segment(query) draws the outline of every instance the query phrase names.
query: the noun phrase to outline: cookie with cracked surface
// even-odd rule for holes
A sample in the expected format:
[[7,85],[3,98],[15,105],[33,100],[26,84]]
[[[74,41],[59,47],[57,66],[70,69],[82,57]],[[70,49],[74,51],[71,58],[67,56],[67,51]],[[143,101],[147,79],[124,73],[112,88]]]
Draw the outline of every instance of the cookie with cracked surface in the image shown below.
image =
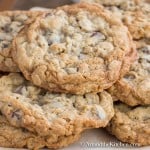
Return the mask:
[[[64,94],[56,94],[48,92],[40,88],[33,85],[29,82],[24,79],[21,75],[16,73],[17,74],[10,74],[1,78],[4,80],[7,76],[7,82],[9,86],[8,90],[2,91],[1,89],[0,100],[0,111],[7,119],[12,126],[20,128],[24,128],[28,130],[33,133],[45,138],[48,138],[48,147],[57,148],[67,144],[67,141],[70,137],[70,143],[79,136],[83,131],[87,129],[94,128],[105,127],[113,116],[114,115],[113,104],[111,96],[105,91],[101,93],[97,94],[91,94],[93,93],[86,94],[82,96],[78,95]],[[63,137],[68,137],[65,142]]]
[[115,96],[123,102],[127,104],[132,106],[139,105],[146,105],[150,104],[150,39],[145,39],[147,38],[136,41],[135,40],[137,47],[138,57],[136,61],[132,64],[129,72],[121,79],[114,84],[109,90],[110,93],[114,96]]
[[[150,77],[149,62],[150,62],[149,58],[150,44],[149,42],[150,38],[149,39],[150,33],[150,23],[149,19],[150,17],[148,17],[150,13],[149,9],[146,7],[150,6],[147,2],[143,0],[130,6],[134,6],[136,9],[131,10],[131,7],[125,7],[129,9],[127,9],[120,7],[119,8],[124,11],[124,22],[128,27],[133,36],[134,39],[137,46],[137,50],[139,54],[139,58],[133,64],[131,67],[130,71],[120,80],[113,86],[109,90],[114,97],[119,97],[116,99],[119,99],[129,105],[133,106],[141,104],[142,105],[150,104]],[[109,6],[121,6],[124,2],[122,1],[98,1],[102,4],[107,7]],[[129,1],[125,1],[128,2],[134,2],[130,0]],[[135,39],[140,39],[141,40],[137,40]],[[140,7],[140,12],[139,10]],[[145,38],[140,38],[143,37]]]
[[42,138],[44,137],[38,136],[38,135],[31,132],[30,132],[24,128],[18,128],[11,125],[9,123],[6,118],[2,115],[0,113],[0,145],[1,147],[14,148],[23,148],[36,149],[45,148],[43,147],[51,148],[51,147],[55,148],[67,146],[67,145],[72,143],[79,139],[80,135],[76,135],[61,137],[61,135],[57,141],[58,142],[51,143],[47,140],[49,140],[48,136],[47,138]]
[[19,72],[19,70],[17,66],[13,60],[12,59],[11,52],[12,46],[12,42],[14,38],[20,30],[24,27],[25,23],[26,22],[30,19],[34,18],[34,16],[38,14],[38,12],[22,11],[3,11],[5,12],[0,12],[0,71],[9,72]]
[[135,144],[138,144],[139,146],[146,145],[150,145],[150,105],[144,106],[131,107],[125,104],[121,103],[120,104],[116,104],[114,107],[115,111],[115,115],[109,123],[107,127],[107,129],[110,133],[114,135],[120,140],[124,142]]
[[27,146],[27,147],[31,149],[36,148],[38,149],[39,148],[43,147],[44,143],[43,141],[42,143],[40,137],[37,136],[23,128],[18,128],[14,127],[11,125],[9,123],[5,117],[1,114],[0,115],[0,146],[2,147],[19,148],[23,148]]
[[132,11],[136,10],[139,6],[138,7],[139,3],[143,2],[140,0],[79,0],[82,2],[94,3],[102,5],[108,10],[112,12],[113,14],[121,19],[122,19],[123,15],[125,11]]
[[[115,1],[109,0],[105,0],[107,1],[101,0],[89,0],[86,2],[90,2],[99,4],[103,5],[106,9],[112,12],[115,16],[119,17],[128,28],[132,35],[134,39],[140,39],[144,37],[150,38],[150,1],[142,0],[113,0]],[[84,1],[86,0],[81,0]]]
[[[133,39],[138,40],[145,37],[148,38],[150,38],[150,11],[148,11],[143,8],[143,10],[130,11],[124,13],[123,21],[124,23],[128,28],[133,37]],[[149,10],[150,8],[150,3],[149,5]]]
[[35,84],[51,91],[78,94],[83,94],[93,92],[100,92],[110,87],[119,77],[121,72],[125,74],[126,70],[122,64],[126,54],[133,50],[133,44],[129,33],[126,27],[118,20],[112,18],[110,13],[106,12],[103,8],[97,5],[82,3],[76,5],[60,7],[50,13],[46,13],[38,18],[18,35],[14,41],[14,46],[13,57],[26,78]]
[[80,2],[82,2],[95,3],[108,7],[106,8],[111,7],[116,7],[121,10],[135,10],[137,8],[138,4],[142,2],[143,1],[145,0],[104,0],[106,1],[102,0],[80,0]]

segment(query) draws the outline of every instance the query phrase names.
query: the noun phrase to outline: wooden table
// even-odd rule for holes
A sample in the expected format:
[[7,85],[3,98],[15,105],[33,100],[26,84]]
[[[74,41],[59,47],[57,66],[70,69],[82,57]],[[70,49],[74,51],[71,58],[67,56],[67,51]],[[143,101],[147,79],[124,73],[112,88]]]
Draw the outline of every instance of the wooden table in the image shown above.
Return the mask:
[[23,10],[27,10],[32,7],[37,6],[51,8],[55,8],[55,7],[67,4],[71,4],[71,0],[0,0],[0,11],[5,10],[14,10],[18,9]]

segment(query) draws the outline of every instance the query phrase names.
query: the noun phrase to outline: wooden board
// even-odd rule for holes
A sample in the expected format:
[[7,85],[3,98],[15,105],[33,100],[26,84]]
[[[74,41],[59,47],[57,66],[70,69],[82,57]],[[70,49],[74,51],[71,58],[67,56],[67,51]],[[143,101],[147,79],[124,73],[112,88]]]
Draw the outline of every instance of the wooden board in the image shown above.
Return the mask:
[[14,10],[18,9],[23,10],[27,10],[31,8],[32,7],[38,6],[42,7],[51,8],[55,8],[55,7],[67,4],[71,4],[72,3],[71,0],[0,0],[0,11],[3,10]]
[[14,4],[16,0],[0,0],[0,11],[7,10],[9,10],[13,9]]

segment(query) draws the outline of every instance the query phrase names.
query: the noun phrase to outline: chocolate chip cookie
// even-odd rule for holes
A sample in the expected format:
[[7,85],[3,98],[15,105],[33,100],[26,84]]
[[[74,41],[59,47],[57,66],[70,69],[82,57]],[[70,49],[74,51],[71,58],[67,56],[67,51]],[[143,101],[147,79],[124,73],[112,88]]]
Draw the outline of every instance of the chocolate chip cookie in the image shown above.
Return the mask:
[[79,0],[82,2],[94,3],[102,5],[108,10],[112,12],[110,13],[114,13],[112,14],[120,18],[121,20],[125,11],[132,11],[136,10],[139,6],[138,7],[139,3],[143,0]]
[[126,54],[132,51],[134,48],[130,35],[127,29],[118,19],[112,18],[111,14],[98,5],[82,3],[74,5],[62,7],[40,16],[17,36],[14,43],[13,57],[26,78],[34,83],[34,84],[49,90],[50,91],[69,93],[82,94],[92,92],[99,92],[110,87],[120,76],[121,72],[124,74],[127,70],[123,66],[123,62]]
[[122,19],[123,23],[127,26],[132,35],[134,39],[140,39],[144,37],[150,38],[150,1],[146,0],[109,0],[82,0],[80,1],[85,1],[87,2],[100,4],[102,5],[114,15],[119,18]]
[[138,56],[137,60],[132,64],[129,72],[121,79],[114,84],[109,90],[110,93],[118,98],[123,102],[124,102],[129,105],[133,106],[138,105],[145,105],[150,104],[150,39],[145,39],[147,38],[136,41],[135,41],[137,46]]
[[114,135],[120,140],[124,142],[135,144],[137,144],[137,146],[148,145],[150,145],[150,105],[144,106],[131,107],[126,105],[126,104],[121,103],[119,104],[115,104],[114,109],[115,107],[115,115],[112,119],[108,125],[107,129],[110,133]]
[[145,0],[139,1],[130,0],[124,1],[104,1],[98,0],[100,1],[95,1],[103,5],[112,12],[114,12],[110,9],[108,8],[117,7],[119,11],[122,11],[122,20],[124,23],[129,29],[133,37],[135,44],[137,48],[138,55],[137,59],[132,65],[129,72],[121,79],[118,81],[110,89],[111,94],[118,99],[119,99],[123,102],[127,103],[129,105],[133,106],[141,104],[142,105],[150,104],[150,66],[150,34],[150,12],[148,8],[150,8],[150,4],[146,1]]
[[38,149],[43,147],[44,145],[44,140],[38,136],[35,136],[37,135],[30,132],[23,128],[18,128],[11,125],[9,123],[5,117],[1,114],[0,115],[0,146],[3,147],[18,148],[29,147],[27,148],[34,149],[32,148]]
[[18,73],[13,73],[8,75],[0,77],[0,83],[4,83],[3,81],[6,79],[5,85],[6,84],[9,86],[8,90],[2,90],[3,84],[0,84],[1,88],[0,101],[0,109],[1,113],[9,121],[10,125],[20,129],[20,128],[24,128],[29,131],[45,139],[47,139],[47,146],[50,148],[57,148],[65,146],[77,140],[80,135],[83,131],[87,129],[94,128],[105,127],[113,116],[114,115],[113,104],[111,96],[105,91],[101,93],[95,94],[90,93],[82,96],[78,95],[64,94],[51,93],[46,91],[45,90],[35,86],[29,82],[25,80],[23,76]]
[[65,136],[63,137],[60,136],[58,140],[56,142],[52,143],[47,140],[49,140],[48,136],[46,139],[46,137],[44,138],[38,135],[28,131],[27,129],[23,128],[18,128],[11,125],[10,124],[5,117],[1,114],[0,115],[0,145],[1,147],[20,148],[36,149],[40,149],[45,147],[49,148],[51,147],[56,148],[66,146],[69,144],[70,144],[78,139],[79,139],[80,135]]
[[125,11],[130,10],[135,10],[139,3],[145,0],[104,0],[106,1],[102,0],[81,0],[79,1],[84,2],[95,3],[100,4],[108,8],[111,7],[115,7],[121,10],[127,10]]
[[37,12],[33,12],[35,13],[28,11],[30,12],[24,11],[3,11],[5,12],[0,12],[0,71],[9,72],[19,72],[19,70],[17,66],[12,59],[11,52],[12,46],[12,42],[14,38],[20,30],[24,27],[25,23],[28,20],[33,18],[39,13]]
[[[140,40],[142,38],[150,38],[150,11],[147,11],[147,8],[146,10],[144,6],[142,10],[140,6],[139,10],[133,11],[128,11],[124,13],[123,21],[124,23],[128,28],[133,37],[133,39],[138,40]],[[149,4],[149,10],[150,8],[150,2]]]

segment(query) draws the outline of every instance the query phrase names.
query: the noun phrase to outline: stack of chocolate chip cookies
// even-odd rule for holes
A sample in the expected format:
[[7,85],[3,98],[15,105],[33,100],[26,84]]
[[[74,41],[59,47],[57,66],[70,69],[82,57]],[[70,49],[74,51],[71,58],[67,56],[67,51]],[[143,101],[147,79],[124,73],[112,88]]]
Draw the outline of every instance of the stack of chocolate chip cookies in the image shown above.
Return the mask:
[[129,71],[112,86],[108,90],[111,95],[112,95],[114,100],[119,100],[120,102],[114,103],[115,115],[109,123],[107,127],[108,131],[119,139],[124,142],[137,144],[142,145],[150,145],[150,1],[142,0],[113,0],[115,1],[109,0],[104,1],[102,0],[87,0],[89,3],[94,2],[102,5],[109,11],[122,20],[123,24],[127,26],[130,33],[136,46],[137,56],[136,60],[131,64]]
[[105,1],[101,0],[90,0],[72,5],[60,7],[46,11],[14,11],[0,12],[0,112],[0,147],[39,149],[44,147],[51,148],[60,148],[68,145],[78,140],[83,132],[88,129],[106,127],[107,130],[123,142],[133,143],[141,145],[150,145],[150,47],[150,5],[147,1],[141,0],[109,0]]

